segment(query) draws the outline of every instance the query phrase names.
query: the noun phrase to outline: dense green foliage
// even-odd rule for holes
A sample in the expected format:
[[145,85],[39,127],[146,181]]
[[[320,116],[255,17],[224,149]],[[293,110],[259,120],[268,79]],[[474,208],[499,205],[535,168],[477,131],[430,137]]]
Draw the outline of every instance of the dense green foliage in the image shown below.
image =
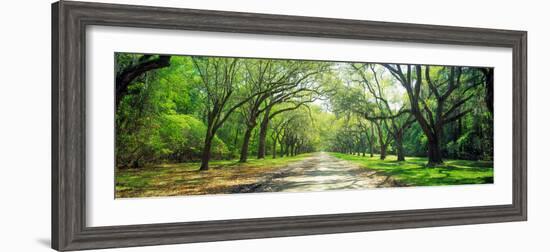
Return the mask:
[[[116,163],[119,168],[139,168],[161,164],[191,162],[200,162],[200,170],[208,170],[210,161],[231,160],[238,158],[240,162],[248,162],[251,155],[260,159],[273,158],[323,150],[364,156],[368,155],[383,159],[392,153],[402,162],[407,156],[407,169],[427,163],[435,169],[426,173],[459,173],[468,178],[472,170],[462,173],[453,160],[442,166],[442,160],[457,159],[493,161],[492,69],[466,67],[344,63],[295,60],[281,60],[186,56],[168,56],[116,53],[117,93],[120,97],[116,110]],[[447,183],[425,180],[427,184]],[[471,180],[486,179],[484,174]]]

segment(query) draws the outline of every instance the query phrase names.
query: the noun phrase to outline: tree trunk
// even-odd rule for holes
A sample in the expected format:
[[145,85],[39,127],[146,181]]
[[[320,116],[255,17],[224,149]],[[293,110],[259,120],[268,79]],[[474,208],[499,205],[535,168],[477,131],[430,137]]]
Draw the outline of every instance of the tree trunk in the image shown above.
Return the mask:
[[443,164],[443,163],[439,141],[438,137],[434,137],[429,137],[428,140],[428,166],[432,167],[434,166]]
[[245,134],[243,140],[239,162],[246,162],[248,157],[248,149],[251,136],[252,132],[254,127],[250,127],[250,126],[246,128]]
[[370,148],[369,146],[370,152],[370,157],[372,158],[374,155],[374,139],[373,139],[375,135],[374,134],[374,127],[372,127],[372,122],[371,125],[371,136],[369,140],[369,142]]
[[287,144],[285,148],[285,156],[288,157],[290,156],[291,152],[291,145],[289,144]]
[[200,171],[204,171],[209,169],[209,161],[211,157],[211,149],[213,137],[213,134],[209,131],[207,131],[207,136],[206,134],[205,142],[202,154],[201,161]]
[[277,138],[273,139],[273,143],[272,154],[272,158],[275,159],[277,155],[276,152],[277,154],[277,148],[276,150],[277,144],[277,139],[275,139]]
[[258,146],[258,152],[257,156],[259,160],[265,158],[266,150],[266,138],[268,129],[269,121],[269,109],[268,109],[264,112],[264,116],[260,125],[259,141]]
[[402,132],[398,132],[395,139],[396,148],[397,156],[397,161],[405,161],[405,152],[403,146],[403,134]]
[[380,158],[381,160],[385,160],[386,156],[386,147],[388,146],[384,145],[381,145],[380,148]]
[[380,145],[380,158],[381,160],[385,160],[386,156],[386,153],[387,143],[384,142],[384,138],[382,130],[382,128],[379,123],[375,123],[376,127],[377,127],[379,143]]

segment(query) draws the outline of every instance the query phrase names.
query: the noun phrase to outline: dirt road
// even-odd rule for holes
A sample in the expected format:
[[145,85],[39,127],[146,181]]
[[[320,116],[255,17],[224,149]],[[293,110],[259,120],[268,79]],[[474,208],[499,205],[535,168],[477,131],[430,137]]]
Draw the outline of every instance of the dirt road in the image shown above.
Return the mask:
[[350,162],[333,157],[326,153],[320,152],[313,156],[280,169],[280,171],[272,175],[259,183],[244,186],[237,189],[238,192],[293,192],[316,191],[334,190],[357,189],[385,187],[390,187],[395,186],[391,177],[379,175],[372,171],[369,171]]

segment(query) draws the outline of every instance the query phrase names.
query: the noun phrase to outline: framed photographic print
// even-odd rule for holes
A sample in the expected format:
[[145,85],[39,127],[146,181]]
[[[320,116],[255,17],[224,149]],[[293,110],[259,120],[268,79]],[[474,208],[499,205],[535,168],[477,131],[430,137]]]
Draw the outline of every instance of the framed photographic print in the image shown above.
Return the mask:
[[527,220],[527,31],[516,31],[260,14],[62,1],[52,4],[52,247],[58,251],[335,233]]

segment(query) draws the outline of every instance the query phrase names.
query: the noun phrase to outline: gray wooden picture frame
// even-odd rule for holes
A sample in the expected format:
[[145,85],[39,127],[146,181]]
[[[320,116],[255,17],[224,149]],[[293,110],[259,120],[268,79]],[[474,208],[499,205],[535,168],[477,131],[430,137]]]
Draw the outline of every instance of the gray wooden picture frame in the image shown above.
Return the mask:
[[[59,250],[74,250],[183,243],[275,237],[440,226],[517,221],[527,221],[527,31],[518,31],[396,23],[274,15],[153,7],[61,1],[52,5],[52,198],[52,248]],[[512,204],[470,207],[317,215],[157,224],[93,227],[87,227],[85,223],[86,209],[85,177],[86,173],[86,85],[85,81],[86,47],[86,27],[92,25],[207,31],[350,39],[412,42],[511,48],[513,53],[513,177]]]

